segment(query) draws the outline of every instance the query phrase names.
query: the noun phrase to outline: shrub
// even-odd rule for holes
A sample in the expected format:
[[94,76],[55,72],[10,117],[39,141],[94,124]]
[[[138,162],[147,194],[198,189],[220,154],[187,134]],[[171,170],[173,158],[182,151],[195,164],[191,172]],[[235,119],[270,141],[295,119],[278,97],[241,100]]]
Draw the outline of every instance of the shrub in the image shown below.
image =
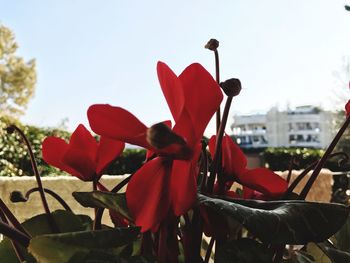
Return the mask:
[[[42,176],[55,175],[61,175],[66,173],[46,164],[41,157],[41,142],[48,136],[56,136],[64,139],[69,140],[70,136],[70,132],[56,128],[44,128],[28,125],[24,125],[17,121],[9,118],[1,117],[0,120],[0,176],[29,176],[33,175],[30,159],[24,144],[16,133],[8,134],[4,129],[10,124],[15,124],[24,132],[31,144],[38,166],[40,172]],[[132,173],[142,166],[142,164],[145,159],[146,151],[142,149],[125,149],[123,153],[108,169],[105,173],[108,174],[127,174]]]

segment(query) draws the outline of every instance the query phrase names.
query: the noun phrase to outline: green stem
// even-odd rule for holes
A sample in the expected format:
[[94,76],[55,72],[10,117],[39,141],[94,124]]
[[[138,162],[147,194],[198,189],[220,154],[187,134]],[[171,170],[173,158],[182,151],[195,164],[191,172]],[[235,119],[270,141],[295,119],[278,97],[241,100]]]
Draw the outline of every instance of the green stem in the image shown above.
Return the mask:
[[305,186],[301,192],[299,198],[300,200],[304,200],[309,192],[313,184],[317,178],[319,174],[327,159],[334,149],[343,134],[348,126],[350,122],[350,114],[346,119],[346,120],[340,129],[327,149],[322,157],[317,164],[314,170]]

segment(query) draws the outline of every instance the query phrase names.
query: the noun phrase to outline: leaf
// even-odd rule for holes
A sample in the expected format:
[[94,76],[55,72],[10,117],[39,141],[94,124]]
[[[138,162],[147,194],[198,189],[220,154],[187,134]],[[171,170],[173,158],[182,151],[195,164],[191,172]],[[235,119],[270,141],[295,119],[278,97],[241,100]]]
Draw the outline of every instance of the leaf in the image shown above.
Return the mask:
[[332,263],[339,263],[350,262],[350,253],[343,251],[340,250],[332,246],[328,243],[327,242],[324,242],[317,244],[322,251],[324,252],[325,256],[329,258],[330,259]]
[[72,192],[73,196],[83,207],[100,208],[113,209],[130,221],[134,221],[133,220],[129,213],[127,206],[125,193],[116,193],[96,191],[91,192]]
[[197,199],[202,206],[208,207],[222,216],[223,220],[227,217],[232,217],[250,231],[254,235],[264,242],[279,244],[305,244],[309,242],[320,242],[328,238],[338,230],[344,224],[349,212],[346,206],[338,204],[316,203],[300,201],[272,201],[268,202],[258,201],[231,200],[229,201],[208,197],[200,194]]
[[230,241],[218,246],[217,247],[215,258],[215,262],[220,263],[228,263],[232,262],[247,263],[253,263],[257,262],[262,263],[272,263],[272,256],[270,252],[260,243],[252,239],[248,239],[244,238],[245,239],[234,240]]
[[[119,250],[117,248],[130,243],[137,239],[140,229],[132,226],[131,228],[126,228],[106,229],[94,231],[83,231],[59,234],[52,234],[37,236],[31,240],[28,250],[39,262],[47,263],[78,262],[87,262],[82,260],[88,256],[99,254],[98,255],[104,254],[106,258],[117,258]],[[115,261],[100,261],[103,262],[117,262]],[[91,258],[88,259],[93,262]]]
[[341,250],[343,250],[350,253],[350,218],[349,216],[346,222],[339,231],[335,234],[336,242],[336,246]]
[[[63,210],[57,210],[51,213],[61,233],[65,232],[80,231],[91,229],[92,221],[89,216],[81,215],[76,215],[71,212]],[[30,234],[33,237],[44,234],[48,234],[52,233],[47,220],[46,214],[41,214],[31,218],[27,220],[22,223],[23,226]],[[17,255],[16,257],[10,241],[8,238],[4,238],[4,239],[0,244],[0,256],[1,262],[12,263],[18,263]],[[33,257],[27,253],[26,249],[22,248],[22,251],[28,263],[35,262]]]

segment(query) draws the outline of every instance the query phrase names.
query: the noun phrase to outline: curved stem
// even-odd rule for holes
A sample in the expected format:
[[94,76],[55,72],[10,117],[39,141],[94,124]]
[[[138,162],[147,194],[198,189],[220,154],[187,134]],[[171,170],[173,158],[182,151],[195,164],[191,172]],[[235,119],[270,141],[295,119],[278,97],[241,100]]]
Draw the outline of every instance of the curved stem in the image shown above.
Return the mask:
[[35,158],[31,145],[29,141],[22,130],[20,129],[15,125],[10,125],[12,126],[8,127],[16,131],[21,137],[25,143],[29,154],[32,167],[38,186],[38,190],[42,201],[43,207],[47,216],[48,222],[52,232],[59,232],[56,224],[53,218],[48,205],[44,192],[40,176]]
[[[72,210],[69,206],[58,194],[51,190],[46,188],[43,188],[43,191],[48,194],[50,195],[59,202],[66,211],[68,211],[72,212]],[[39,191],[39,188],[37,187],[35,188],[33,188],[27,191],[26,195],[25,193],[25,198],[28,199],[29,199],[30,195],[35,192]]]
[[[222,120],[216,140],[215,152],[211,168],[210,175],[208,179],[207,189],[208,193],[212,193],[215,180],[215,178],[218,168],[220,164],[221,155],[222,141],[228,117],[229,111],[232,101],[233,97],[231,96],[229,97],[227,97],[227,98],[223,114]],[[218,178],[220,185],[222,182],[221,178]]]
[[334,138],[324,154],[317,164],[314,170],[304,188],[301,192],[299,197],[300,201],[305,199],[313,184],[317,178],[328,157],[332,152],[343,134],[348,126],[350,122],[350,114],[346,119],[344,123]]
[[25,247],[28,247],[30,240],[30,238],[26,235],[16,229],[5,223],[1,221],[0,222],[0,233],[17,243]]

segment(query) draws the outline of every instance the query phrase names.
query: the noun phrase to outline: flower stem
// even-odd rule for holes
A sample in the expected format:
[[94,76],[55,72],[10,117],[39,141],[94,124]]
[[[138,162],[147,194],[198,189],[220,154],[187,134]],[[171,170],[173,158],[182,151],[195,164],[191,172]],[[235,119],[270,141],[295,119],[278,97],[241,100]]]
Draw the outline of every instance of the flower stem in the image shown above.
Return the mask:
[[116,193],[120,191],[130,180],[132,178],[133,174],[130,175],[124,179],[111,190],[111,192]]
[[[26,261],[25,260],[25,258],[22,253],[18,244],[19,243],[17,243],[13,240],[11,240],[11,243],[15,253],[19,261],[20,262]],[[0,211],[0,219],[6,224],[8,224],[8,221],[5,215],[2,211],[1,209]]]
[[[222,141],[227,121],[230,108],[233,98],[232,96],[227,97],[227,98],[224,110],[223,115],[218,134],[216,140],[215,151],[214,158],[212,163],[210,175],[208,179],[207,189],[208,193],[212,193],[216,175],[217,172],[220,164],[221,155]],[[222,184],[222,178],[218,178],[219,182],[219,184]]]
[[30,235],[23,227],[17,219],[6,205],[0,197],[0,210],[3,212],[14,227],[15,228],[19,231],[25,235],[29,238],[31,237]]
[[350,122],[350,115],[349,115],[340,129],[327,149],[322,157],[317,164],[314,170],[305,186],[301,192],[299,198],[300,200],[304,200],[309,192],[313,184],[317,178],[319,174],[327,159],[334,149],[343,134],[348,126]]
[[[314,169],[318,162],[319,161],[316,161],[312,163],[312,164],[305,168],[303,172],[298,175],[298,176],[290,185],[282,198],[283,199],[288,199],[288,196],[292,193],[295,188],[308,173],[313,169]],[[333,153],[328,156],[328,159],[336,156],[343,155],[345,160],[347,161],[349,158],[349,156],[344,152],[335,152],[337,153]]]
[[5,223],[1,221],[0,222],[0,233],[17,243],[25,247],[28,247],[30,240],[30,238],[29,237],[18,230]]
[[[43,188],[43,191],[48,194],[50,195],[59,202],[66,211],[68,211],[72,212],[72,210],[69,206],[64,200],[63,198],[53,191],[49,189],[45,188]],[[30,195],[35,192],[39,191],[39,188],[37,187],[35,188],[31,188],[33,189],[28,190],[25,196],[26,199],[29,199]]]
[[212,251],[215,241],[216,240],[212,237],[210,240],[206,253],[204,263],[208,263],[209,262]]
[[29,141],[22,130],[20,129],[15,125],[8,126],[8,130],[12,130],[12,129],[18,133],[20,135],[27,147],[29,154],[32,167],[38,186],[38,191],[39,191],[42,202],[43,207],[47,216],[48,222],[51,229],[53,233],[55,233],[59,232],[57,224],[56,224],[52,215],[49,208],[44,192],[40,176],[35,158],[31,145]]
[[207,150],[206,149],[207,145],[203,139],[202,144],[201,162],[201,170],[202,174],[201,175],[200,190],[201,192],[205,191],[205,187],[207,183],[208,164],[208,162]]
[[[214,50],[215,60],[215,66],[216,76],[216,80],[219,85],[220,81],[220,70],[219,55],[217,49]],[[216,112],[216,128],[217,134],[218,134],[220,126],[221,116],[221,111],[220,106],[219,106]]]

